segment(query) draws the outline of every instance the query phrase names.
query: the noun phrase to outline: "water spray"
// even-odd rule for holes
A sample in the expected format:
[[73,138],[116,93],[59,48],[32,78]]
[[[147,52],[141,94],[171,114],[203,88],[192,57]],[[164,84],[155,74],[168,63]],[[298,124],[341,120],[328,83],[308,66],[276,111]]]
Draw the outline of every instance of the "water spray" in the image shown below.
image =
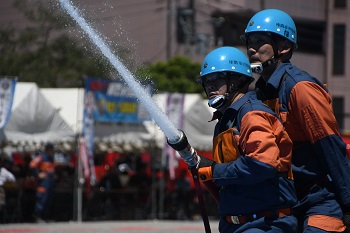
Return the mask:
[[173,141],[177,141],[180,136],[179,132],[171,121],[169,121],[165,114],[162,111],[153,101],[151,97],[141,85],[140,83],[136,81],[132,74],[124,65],[116,55],[112,53],[112,52],[106,44],[104,40],[95,32],[81,15],[79,11],[71,4],[69,0],[59,0],[62,6],[71,16],[79,25],[92,41],[100,50],[122,77],[131,90],[132,90],[140,102],[143,104],[157,124],[165,134],[167,138]]
[[154,102],[151,97],[140,84],[140,83],[136,81],[131,72],[129,71],[115,54],[113,54],[105,42],[91,27],[81,15],[77,9],[71,4],[69,0],[60,0],[61,5],[64,7],[71,16],[79,25],[89,37],[93,42],[108,59],[114,67],[119,73],[137,97],[139,101],[143,104],[149,113],[156,123],[164,133],[167,138],[170,145],[174,146],[179,147],[178,151],[181,157],[191,166],[195,166],[198,161],[197,156],[193,148],[189,145],[186,137],[183,132],[178,130],[162,111]]
[[102,38],[93,30],[75,7],[71,4],[69,0],[59,0],[61,5],[79,25],[83,31],[87,34],[92,41],[100,50],[122,77],[129,87],[134,93],[150,114],[167,138],[167,142],[178,152],[184,161],[188,164],[195,182],[198,197],[201,203],[202,215],[206,232],[210,233],[210,228],[208,218],[206,214],[205,205],[198,178],[198,174],[197,165],[199,161],[196,151],[189,144],[186,136],[182,131],[177,129],[174,125],[163,112],[154,102],[151,97],[140,84],[140,83],[136,81],[132,74],[124,65],[117,56],[113,54]]

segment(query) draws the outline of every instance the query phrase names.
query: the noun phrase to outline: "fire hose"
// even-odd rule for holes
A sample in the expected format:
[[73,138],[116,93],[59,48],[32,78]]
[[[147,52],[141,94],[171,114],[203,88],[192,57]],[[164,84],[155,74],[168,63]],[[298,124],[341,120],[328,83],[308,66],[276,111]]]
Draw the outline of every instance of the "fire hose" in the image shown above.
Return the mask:
[[200,207],[201,211],[201,215],[203,220],[205,231],[207,233],[211,233],[211,231],[207,212],[203,194],[201,186],[198,175],[198,171],[197,166],[199,162],[199,158],[196,152],[193,148],[188,142],[186,135],[180,129],[180,135],[179,139],[175,142],[167,140],[168,144],[178,152],[181,157],[188,165],[194,181],[196,192]]

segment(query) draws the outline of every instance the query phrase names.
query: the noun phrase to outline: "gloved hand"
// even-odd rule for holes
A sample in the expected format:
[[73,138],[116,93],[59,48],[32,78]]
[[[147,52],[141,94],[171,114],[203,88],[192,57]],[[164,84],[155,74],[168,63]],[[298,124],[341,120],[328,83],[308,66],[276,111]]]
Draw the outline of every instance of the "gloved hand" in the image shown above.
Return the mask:
[[198,170],[198,174],[200,179],[202,182],[207,181],[212,179],[213,175],[213,170],[216,164],[216,162],[212,160],[211,160],[199,155],[197,155],[199,158],[199,162],[197,166]]

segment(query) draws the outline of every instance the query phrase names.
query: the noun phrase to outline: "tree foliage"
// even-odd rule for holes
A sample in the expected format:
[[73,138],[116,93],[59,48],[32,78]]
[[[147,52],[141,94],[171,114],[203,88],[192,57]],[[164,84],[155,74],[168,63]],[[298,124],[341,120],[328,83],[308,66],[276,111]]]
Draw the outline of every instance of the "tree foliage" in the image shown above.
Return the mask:
[[161,91],[173,92],[184,93],[202,93],[202,86],[196,82],[197,77],[198,79],[200,68],[200,63],[196,62],[191,62],[188,57],[177,56],[172,58],[168,61],[161,61],[143,68],[138,71],[138,75],[143,79],[150,79],[154,83],[156,90]]
[[99,76],[105,76],[105,70],[108,70],[106,63],[101,59],[93,58],[97,56],[91,52],[85,50],[67,36],[62,35],[54,40],[49,44],[45,46],[38,45],[38,38],[35,31],[29,30],[22,33],[17,37],[10,31],[1,30],[0,33],[0,51],[4,55],[0,57],[0,74],[4,76],[19,76],[19,81],[30,82],[35,82],[42,87],[74,87],[81,86],[82,82],[82,78],[84,74]]
[[16,0],[15,5],[28,19],[33,24],[23,30],[19,30],[10,26],[0,28],[0,51],[2,55],[0,58],[0,76],[19,76],[19,81],[30,82],[35,82],[41,87],[78,87],[82,85],[82,77],[86,75],[100,77],[107,77],[111,75],[111,68],[109,63],[100,55],[84,40],[79,40],[79,42],[68,35],[66,27],[75,27],[71,20],[64,14],[57,10],[57,1],[56,4],[56,9],[47,1],[34,1],[36,4],[29,5],[30,0]]

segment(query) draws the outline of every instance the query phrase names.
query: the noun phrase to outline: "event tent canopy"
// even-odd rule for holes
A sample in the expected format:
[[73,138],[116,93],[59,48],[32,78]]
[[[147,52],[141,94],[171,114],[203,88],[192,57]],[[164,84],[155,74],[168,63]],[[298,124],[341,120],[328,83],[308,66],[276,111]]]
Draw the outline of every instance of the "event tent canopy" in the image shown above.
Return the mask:
[[[39,88],[35,83],[17,82],[15,91],[13,104],[10,118],[4,130],[4,134],[7,142],[13,144],[35,144],[39,145],[49,141],[54,143],[69,142],[75,142],[76,138],[82,133],[84,89],[80,88]],[[95,139],[96,143],[121,146],[142,147],[151,145],[162,149],[166,143],[164,134],[154,121],[145,121],[141,124],[109,123],[95,122]],[[212,113],[212,109],[210,109],[199,94],[184,94],[184,121],[182,130],[184,131],[191,145],[198,150],[211,150],[212,144],[212,134],[215,126],[215,122],[207,122],[211,119]],[[170,93],[163,93],[161,94],[156,94],[152,97],[161,110],[165,113],[167,98]]]
[[62,118],[59,113],[42,94],[35,83],[27,83],[17,82],[15,90],[12,108],[10,117],[4,129],[5,140],[10,143],[14,144],[33,143],[38,144],[50,141],[51,142],[73,141],[75,137],[74,131],[67,124]]

